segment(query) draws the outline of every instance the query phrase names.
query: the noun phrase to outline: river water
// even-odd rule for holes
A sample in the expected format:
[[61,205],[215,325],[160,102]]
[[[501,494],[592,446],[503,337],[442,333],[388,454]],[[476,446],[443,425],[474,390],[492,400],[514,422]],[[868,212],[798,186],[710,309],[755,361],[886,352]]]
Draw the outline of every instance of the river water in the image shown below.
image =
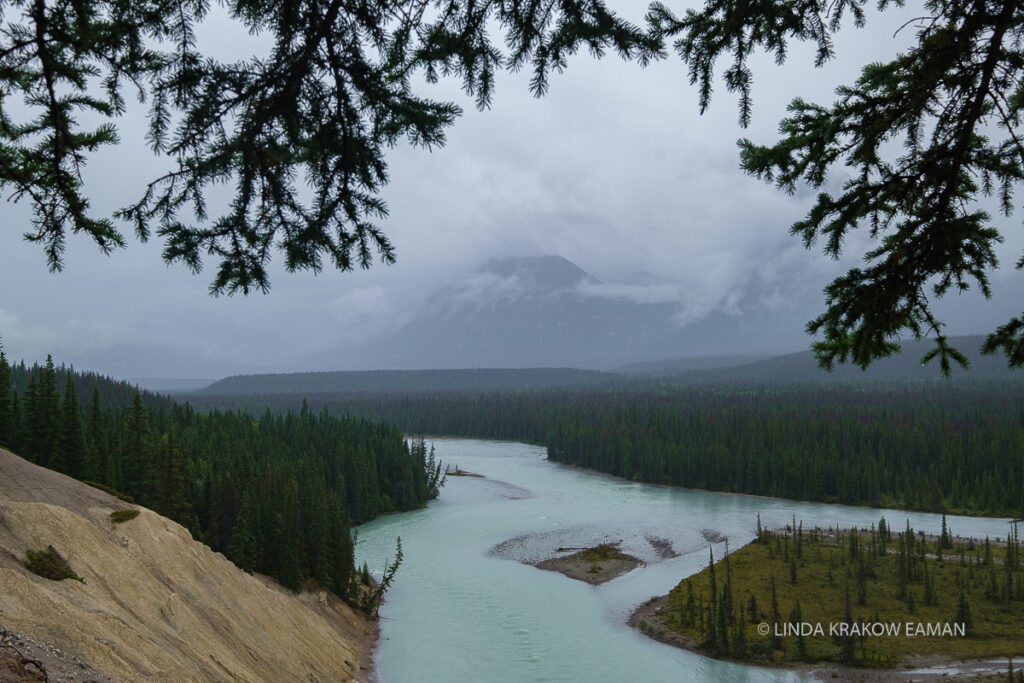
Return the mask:
[[[782,527],[796,517],[806,527],[877,523],[882,514],[897,531],[909,521],[916,530],[939,533],[940,516],[698,491],[627,482],[546,461],[545,449],[520,443],[454,439],[436,439],[437,456],[447,464],[485,477],[449,477],[440,498],[421,510],[382,517],[358,528],[357,561],[378,574],[395,552],[395,537],[401,536],[405,558],[381,611],[381,641],[374,657],[378,676],[385,683],[437,681],[493,682],[546,681],[800,681],[796,674],[721,662],[655,642],[624,624],[633,607],[651,596],[665,593],[683,578],[707,566],[710,545],[719,559],[724,554],[726,537],[732,550],[754,538],[758,512],[765,527]],[[522,563],[551,556],[558,547],[591,546],[603,541],[620,541],[623,550],[644,560],[648,565],[598,587]],[[950,528],[955,535],[1004,538],[1009,528],[1006,519],[949,517]],[[678,556],[662,560],[647,537],[669,540]]]

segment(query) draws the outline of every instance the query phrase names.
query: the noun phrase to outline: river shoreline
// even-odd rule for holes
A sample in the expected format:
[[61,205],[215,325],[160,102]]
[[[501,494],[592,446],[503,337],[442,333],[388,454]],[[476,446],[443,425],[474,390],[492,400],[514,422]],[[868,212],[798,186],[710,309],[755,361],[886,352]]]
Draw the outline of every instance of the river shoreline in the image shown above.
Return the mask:
[[359,668],[355,671],[353,680],[357,683],[380,683],[375,664],[375,656],[380,640],[380,630],[379,621],[375,619],[367,619],[368,627],[363,637],[359,639],[359,657],[358,664]]
[[[671,490],[677,490],[748,497],[770,501],[783,501],[834,506],[846,506],[866,509],[889,510],[918,514],[943,514],[937,511],[905,507],[890,501],[884,502],[879,506],[861,503],[782,497],[763,494],[704,488],[635,480],[594,469],[550,459],[545,455],[545,459],[553,465],[616,481],[641,484]],[[519,443],[546,449],[546,444],[530,442],[518,439],[504,439],[493,437],[484,438],[458,435],[426,435],[425,439],[460,441],[507,443]],[[994,515],[972,510],[950,509],[944,512],[950,516],[985,519],[1008,520],[1012,518],[1003,515]]]
[[[673,647],[715,660],[747,666],[793,672],[816,680],[873,681],[887,683],[907,681],[1005,681],[1009,660],[1005,658],[960,659],[936,654],[907,654],[892,668],[877,668],[855,667],[827,661],[810,662],[788,661],[776,661],[768,659],[748,659],[712,654],[702,648],[696,640],[666,626],[661,619],[661,613],[670,607],[671,595],[653,596],[633,608],[627,620],[627,624],[649,638]],[[1024,656],[1014,656],[1014,661],[1020,661]]]
[[[547,461],[543,448],[495,440],[437,439],[438,458],[486,478],[452,477],[439,500],[420,510],[380,517],[360,527],[356,563],[379,569],[393,557],[396,536],[401,536],[405,559],[388,601],[382,606],[381,633],[374,664],[378,677],[391,683],[413,683],[442,675],[447,680],[692,680],[697,681],[746,680],[752,683],[790,683],[798,677],[787,670],[714,660],[622,632],[629,613],[650,596],[665,593],[683,577],[699,571],[707,564],[710,543],[716,559],[721,555],[716,540],[728,538],[731,551],[753,537],[759,512],[764,528],[779,528],[796,517],[826,526],[875,525],[882,511],[837,506],[796,504],[763,497],[698,492],[672,487],[620,483],[621,478]],[[621,550],[646,562],[646,566],[598,586],[537,570],[536,563],[602,544],[618,544]],[[1005,535],[1005,522],[949,519],[953,531],[964,536]],[[940,517],[909,515],[912,526],[933,533],[940,529]],[[886,517],[902,528],[903,516],[885,512]],[[801,676],[826,669],[807,666]]]

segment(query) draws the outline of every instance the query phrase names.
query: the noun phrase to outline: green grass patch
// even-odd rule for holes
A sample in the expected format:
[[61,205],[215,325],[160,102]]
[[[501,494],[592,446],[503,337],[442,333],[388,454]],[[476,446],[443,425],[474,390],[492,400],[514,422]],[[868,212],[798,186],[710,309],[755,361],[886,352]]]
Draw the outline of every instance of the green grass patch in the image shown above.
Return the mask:
[[71,570],[66,560],[59,555],[51,546],[45,550],[26,550],[26,557],[25,566],[34,573],[48,579],[57,581],[66,579],[83,580],[75,572]]
[[910,655],[939,655],[962,660],[1020,655],[1024,625],[1024,555],[1016,538],[995,542],[924,536],[908,528],[896,534],[883,524],[860,530],[787,529],[775,532],[762,531],[756,541],[674,587],[658,618],[663,626],[684,636],[708,654],[756,662],[775,663],[827,661],[865,667],[892,667]]
[[582,551],[580,555],[583,559],[592,563],[599,563],[603,561],[615,560],[617,559],[630,560],[634,559],[622,552],[617,548],[608,544],[603,543],[599,545]]
[[112,524],[116,524],[128,521],[136,518],[139,514],[139,510],[135,509],[119,509],[121,510],[116,510],[110,513],[109,517]]

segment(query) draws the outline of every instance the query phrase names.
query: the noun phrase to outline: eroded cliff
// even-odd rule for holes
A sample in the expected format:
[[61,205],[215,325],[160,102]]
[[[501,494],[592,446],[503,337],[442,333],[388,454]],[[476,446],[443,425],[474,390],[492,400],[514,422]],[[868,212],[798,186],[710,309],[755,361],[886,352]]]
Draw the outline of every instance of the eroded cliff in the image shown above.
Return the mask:
[[[256,681],[337,681],[366,679],[369,671],[369,651],[376,636],[376,625],[325,591],[288,592],[269,579],[244,573],[220,554],[193,540],[185,528],[142,507],[137,518],[117,524],[110,522],[111,511],[136,507],[60,474],[40,468],[0,448],[0,626],[62,650],[115,679],[185,681],[237,680]],[[26,549],[56,549],[83,580],[52,581],[35,575],[24,567]]]

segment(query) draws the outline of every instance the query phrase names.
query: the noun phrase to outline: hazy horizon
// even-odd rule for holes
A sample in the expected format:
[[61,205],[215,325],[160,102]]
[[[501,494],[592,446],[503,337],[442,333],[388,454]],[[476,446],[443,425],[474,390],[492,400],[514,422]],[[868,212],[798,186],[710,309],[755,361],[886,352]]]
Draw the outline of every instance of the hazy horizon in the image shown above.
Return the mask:
[[[762,55],[751,60],[755,73],[753,123],[745,130],[737,126],[736,98],[721,87],[705,117],[698,114],[697,93],[687,82],[685,67],[671,58],[644,68],[609,57],[576,56],[539,101],[528,94],[528,74],[500,74],[491,110],[478,112],[452,81],[422,86],[425,93],[459,102],[466,111],[449,131],[446,147],[429,152],[400,145],[389,153],[391,183],[383,192],[392,214],[379,224],[397,247],[398,263],[365,271],[286,274],[276,260],[269,294],[213,298],[206,293],[214,264],[195,277],[182,265],[165,266],[158,241],[142,244],[128,234],[129,248],[104,257],[84,235],[68,235],[65,272],[48,274],[43,250],[20,237],[29,227],[30,207],[26,202],[0,204],[0,338],[9,357],[33,362],[51,354],[62,362],[120,377],[221,377],[242,372],[357,369],[381,362],[371,352],[417,326],[426,312],[444,307],[444,292],[480,297],[482,307],[509,300],[501,279],[477,277],[492,259],[560,255],[599,281],[581,288],[583,298],[645,305],[644,330],[622,328],[621,354],[579,343],[580,367],[602,367],[674,357],[801,350],[811,345],[803,326],[824,309],[822,288],[837,275],[857,264],[869,243],[864,229],[850,236],[844,256],[835,262],[789,235],[789,226],[804,215],[815,194],[805,188],[790,196],[739,171],[737,138],[769,142],[793,97],[830,103],[835,86],[855,78],[864,62],[893,54],[914,37],[910,31],[894,36],[914,8],[869,13],[867,28],[844,30],[837,35],[837,59],[814,70],[809,46],[795,45],[781,69]],[[84,180],[97,215],[104,215],[138,197],[145,181],[159,173],[167,162],[151,155],[143,140],[143,107],[131,102],[120,124],[121,144],[92,157]],[[950,334],[986,333],[1018,312],[1019,271],[1003,268],[991,276],[995,299],[981,306],[976,291],[940,304]],[[236,28],[214,18],[199,36],[225,55],[252,42]],[[1003,263],[1012,264],[1024,247],[1017,216],[996,219],[1007,240],[998,250]],[[400,360],[424,367],[452,364],[440,354],[435,363],[411,355]],[[645,8],[618,3],[625,17],[640,22]],[[465,363],[477,366],[486,351],[467,347]],[[668,334],[680,343],[667,353],[654,338]],[[567,365],[564,352],[548,364]],[[543,359],[523,351],[522,360]],[[443,338],[430,343],[445,351]]]

